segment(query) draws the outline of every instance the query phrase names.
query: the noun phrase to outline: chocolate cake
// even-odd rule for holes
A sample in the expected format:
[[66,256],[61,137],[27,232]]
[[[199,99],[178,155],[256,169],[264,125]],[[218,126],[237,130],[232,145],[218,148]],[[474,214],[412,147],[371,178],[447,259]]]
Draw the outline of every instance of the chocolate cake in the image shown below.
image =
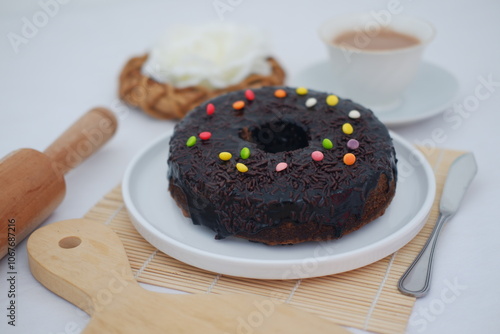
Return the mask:
[[171,139],[168,161],[168,176],[170,193],[186,216],[191,218],[194,224],[206,226],[215,231],[217,239],[233,236],[272,245],[335,239],[354,231],[384,214],[395,193],[397,175],[395,151],[387,129],[370,110],[349,100],[304,88],[266,87],[253,90],[242,90],[220,96],[197,107],[178,123]]

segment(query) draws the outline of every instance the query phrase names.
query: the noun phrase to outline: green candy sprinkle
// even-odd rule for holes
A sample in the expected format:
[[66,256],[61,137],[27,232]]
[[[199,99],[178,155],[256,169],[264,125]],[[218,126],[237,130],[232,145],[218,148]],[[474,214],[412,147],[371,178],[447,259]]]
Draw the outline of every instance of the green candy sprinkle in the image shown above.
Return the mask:
[[331,149],[333,148],[333,144],[331,140],[326,138],[322,140],[322,146],[326,149]]
[[240,152],[240,157],[243,159],[248,159],[250,156],[250,149],[246,147],[244,147]]
[[197,136],[192,136],[187,140],[186,145],[189,147],[191,147],[195,145],[197,140],[196,137]]

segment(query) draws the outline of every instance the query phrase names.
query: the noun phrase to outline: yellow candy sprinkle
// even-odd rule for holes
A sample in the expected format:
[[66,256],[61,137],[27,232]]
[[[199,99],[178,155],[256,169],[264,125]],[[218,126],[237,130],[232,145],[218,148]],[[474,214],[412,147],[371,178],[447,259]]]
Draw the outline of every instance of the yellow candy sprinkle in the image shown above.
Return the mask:
[[329,95],[326,99],[326,103],[330,106],[334,106],[338,104],[339,100],[339,98],[335,95]]
[[349,123],[344,123],[342,126],[342,131],[346,134],[352,134],[354,130],[351,124]]
[[299,87],[296,89],[296,93],[299,95],[306,95],[308,93],[308,89],[304,87]]
[[231,159],[232,158],[232,154],[228,152],[222,152],[220,153],[219,154],[219,158],[224,161],[227,161]]
[[245,165],[241,163],[237,163],[236,166],[236,167],[238,170],[238,171],[243,173],[248,171],[248,167]]

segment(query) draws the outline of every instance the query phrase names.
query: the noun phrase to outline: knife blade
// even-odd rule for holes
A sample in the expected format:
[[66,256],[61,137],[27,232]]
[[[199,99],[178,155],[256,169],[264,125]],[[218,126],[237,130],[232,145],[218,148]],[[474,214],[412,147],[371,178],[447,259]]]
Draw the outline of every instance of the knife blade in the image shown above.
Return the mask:
[[451,165],[445,183],[441,197],[439,208],[440,210],[438,219],[434,228],[426,243],[421,251],[407,270],[401,277],[398,283],[398,289],[404,294],[416,297],[422,297],[426,295],[430,288],[430,284],[432,271],[432,266],[435,249],[439,234],[443,226],[458,210],[465,194],[470,184],[477,172],[477,165],[473,153],[467,153],[458,157]]

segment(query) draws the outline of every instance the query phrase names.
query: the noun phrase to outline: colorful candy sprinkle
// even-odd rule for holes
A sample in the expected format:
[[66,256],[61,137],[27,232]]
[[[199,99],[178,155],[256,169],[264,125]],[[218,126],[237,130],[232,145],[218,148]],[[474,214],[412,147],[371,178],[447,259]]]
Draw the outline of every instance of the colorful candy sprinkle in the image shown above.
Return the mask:
[[236,167],[238,171],[243,173],[248,171],[248,167],[245,165],[241,163],[237,163],[236,166]]
[[248,159],[250,157],[250,153],[251,153],[249,148],[245,147],[240,151],[240,157],[243,159]]
[[346,134],[352,134],[354,130],[351,124],[349,123],[344,123],[342,126],[342,131]]
[[312,97],[310,98],[308,98],[305,103],[306,107],[310,108],[314,106],[315,104],[316,106],[317,100],[317,99]]
[[233,108],[236,110],[240,110],[244,108],[245,104],[245,102],[240,100],[233,103]]
[[285,162],[281,162],[276,165],[276,171],[279,172],[287,168],[288,166],[289,165]]
[[208,103],[206,107],[206,111],[207,115],[211,115],[214,114],[215,110],[215,106],[211,103]]
[[186,143],[187,146],[190,147],[194,146],[195,145],[197,140],[195,136],[190,136],[192,137],[189,137]]
[[299,95],[306,95],[308,93],[308,89],[304,87],[299,87],[296,89],[296,93]]
[[322,146],[326,149],[331,149],[333,148],[333,144],[331,140],[326,138],[322,140]]
[[339,98],[335,95],[328,95],[326,99],[326,103],[330,106],[334,106],[338,104],[339,100]]
[[348,115],[348,117],[352,119],[356,119],[360,118],[361,115],[359,111],[357,110],[351,110]]
[[227,161],[231,159],[232,158],[232,154],[228,152],[222,152],[220,153],[219,154],[219,158],[224,161]]
[[311,156],[314,161],[322,161],[324,157],[324,154],[322,152],[318,151],[313,151],[315,152],[312,152]]
[[253,91],[249,89],[248,88],[245,92],[245,96],[248,101],[253,101],[255,99],[255,95]]
[[274,93],[275,97],[279,98],[283,98],[287,96],[287,94],[285,90],[281,89],[277,89]]
[[347,143],[347,147],[350,149],[357,149],[359,146],[359,142],[355,139],[350,139]]
[[346,153],[343,158],[343,162],[347,165],[353,165],[355,163],[356,159],[355,155],[351,153]]
[[210,139],[212,135],[211,132],[201,132],[199,135],[200,139],[205,140],[206,140]]

